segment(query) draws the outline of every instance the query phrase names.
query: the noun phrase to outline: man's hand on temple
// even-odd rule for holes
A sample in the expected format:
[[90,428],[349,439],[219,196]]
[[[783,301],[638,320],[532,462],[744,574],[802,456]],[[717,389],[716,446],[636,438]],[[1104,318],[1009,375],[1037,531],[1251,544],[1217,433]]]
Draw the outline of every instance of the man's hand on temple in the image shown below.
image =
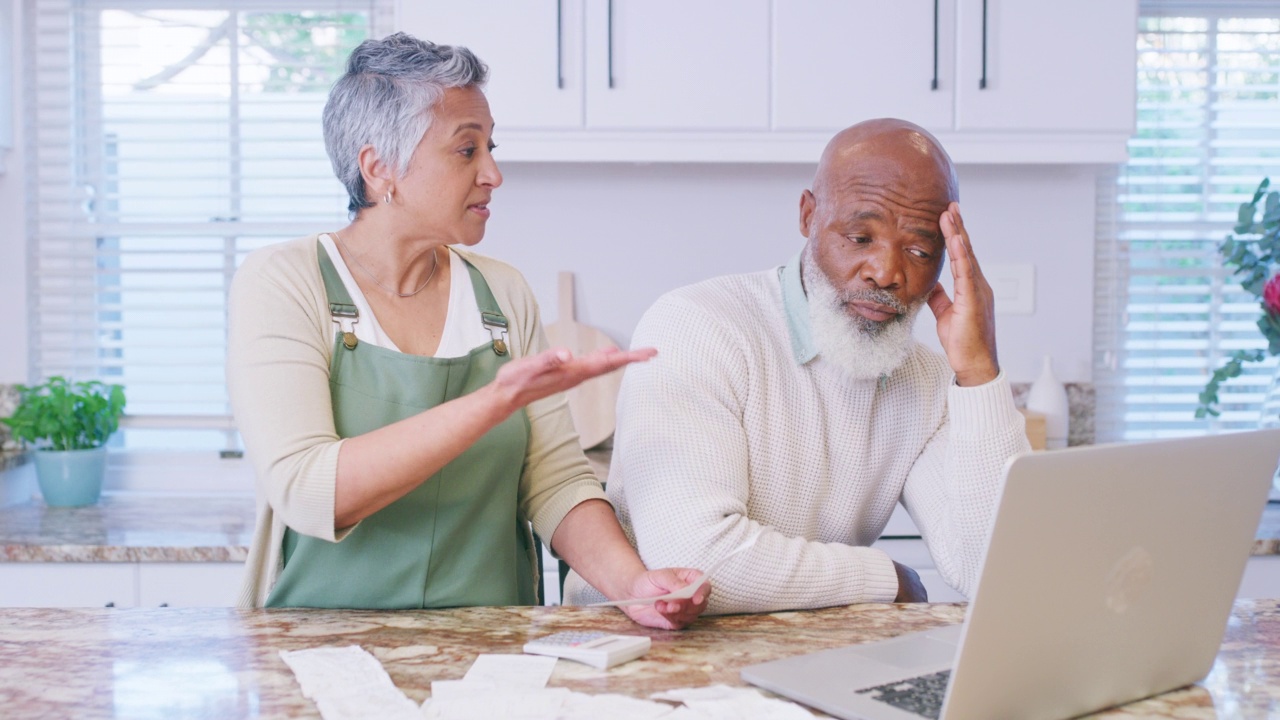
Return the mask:
[[953,278],[954,299],[950,299],[940,283],[928,297],[928,303],[936,318],[939,338],[960,386],[977,386],[993,380],[999,373],[996,351],[993,291],[983,275],[975,257],[961,217],[958,203],[952,202],[940,217],[940,226],[945,239]]

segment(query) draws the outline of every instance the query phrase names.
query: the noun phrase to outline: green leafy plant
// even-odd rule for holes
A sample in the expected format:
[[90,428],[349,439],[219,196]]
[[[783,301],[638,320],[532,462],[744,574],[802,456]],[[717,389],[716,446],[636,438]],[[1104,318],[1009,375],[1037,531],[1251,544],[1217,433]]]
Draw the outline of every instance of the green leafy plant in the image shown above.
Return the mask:
[[16,385],[20,395],[20,403],[12,416],[1,420],[11,427],[15,437],[41,449],[60,450],[80,450],[101,447],[117,428],[126,403],[123,387],[119,385],[107,385],[97,381],[71,382],[62,377],[54,376],[44,383],[32,386]]
[[1280,355],[1280,275],[1276,274],[1280,267],[1280,192],[1268,191],[1270,178],[1264,178],[1250,202],[1241,204],[1234,234],[1221,243],[1220,250],[1225,264],[1235,268],[1233,273],[1245,291],[1258,298],[1263,312],[1257,323],[1259,329],[1268,342],[1267,350],[1236,350],[1223,366],[1215,371],[1200,395],[1195,417],[1218,416],[1220,412],[1218,392],[1222,383],[1241,374],[1245,363],[1262,361],[1268,356]]

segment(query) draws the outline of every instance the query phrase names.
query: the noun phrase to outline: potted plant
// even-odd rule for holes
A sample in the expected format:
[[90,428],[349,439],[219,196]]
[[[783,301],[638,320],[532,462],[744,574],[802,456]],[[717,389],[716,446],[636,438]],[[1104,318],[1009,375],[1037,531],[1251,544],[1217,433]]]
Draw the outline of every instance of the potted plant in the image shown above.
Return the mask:
[[[1195,418],[1220,415],[1218,391],[1224,382],[1241,375],[1245,363],[1261,362],[1269,355],[1280,355],[1280,240],[1280,193],[1269,190],[1269,178],[1264,178],[1249,202],[1241,204],[1234,233],[1221,244],[1220,251],[1225,265],[1234,268],[1233,274],[1243,290],[1258,299],[1262,312],[1256,324],[1268,346],[1266,350],[1235,350],[1223,366],[1215,370],[1200,395]],[[1279,373],[1273,381],[1263,406],[1264,423],[1275,422],[1276,398],[1272,397],[1280,387]]]
[[17,385],[20,396],[19,404],[13,415],[2,420],[12,428],[13,435],[36,449],[35,462],[38,483],[47,504],[53,506],[78,506],[94,504],[99,500],[106,467],[106,442],[116,429],[125,405],[124,391],[120,385],[107,385],[98,381],[72,382],[55,375],[44,383],[32,386]]

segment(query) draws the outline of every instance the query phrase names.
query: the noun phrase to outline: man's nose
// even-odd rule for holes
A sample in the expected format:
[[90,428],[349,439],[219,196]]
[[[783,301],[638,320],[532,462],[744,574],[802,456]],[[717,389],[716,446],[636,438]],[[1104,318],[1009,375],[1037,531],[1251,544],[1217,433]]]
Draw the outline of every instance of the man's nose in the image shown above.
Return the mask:
[[896,289],[906,282],[903,273],[903,264],[897,251],[893,248],[882,245],[873,249],[860,269],[860,277],[867,285],[880,289]]

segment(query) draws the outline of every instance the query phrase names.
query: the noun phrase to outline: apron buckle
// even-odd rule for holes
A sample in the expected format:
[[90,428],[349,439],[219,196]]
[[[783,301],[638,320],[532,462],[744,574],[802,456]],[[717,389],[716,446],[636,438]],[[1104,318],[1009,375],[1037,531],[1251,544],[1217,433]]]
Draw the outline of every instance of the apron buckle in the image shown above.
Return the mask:
[[493,343],[493,349],[496,354],[500,356],[508,354],[507,335],[508,322],[505,317],[496,313],[482,312],[482,324],[490,333]]
[[359,343],[354,331],[354,324],[358,322],[359,312],[354,305],[330,302],[332,321],[338,324],[342,337],[343,346],[350,350],[354,350]]

